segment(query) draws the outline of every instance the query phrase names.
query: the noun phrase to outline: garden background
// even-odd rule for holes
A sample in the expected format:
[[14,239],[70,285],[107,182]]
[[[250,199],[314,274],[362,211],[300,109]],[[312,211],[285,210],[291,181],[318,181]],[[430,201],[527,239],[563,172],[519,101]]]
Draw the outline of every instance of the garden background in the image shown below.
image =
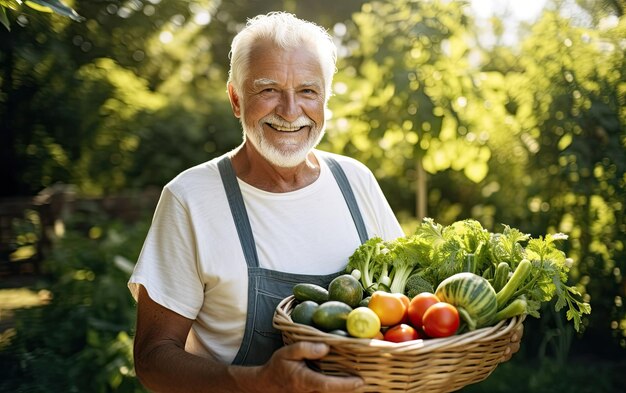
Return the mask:
[[[341,49],[326,135],[321,148],[355,157],[372,169],[407,232],[424,216],[445,224],[471,216],[493,231],[501,231],[503,223],[535,236],[562,231],[570,237],[562,247],[574,261],[569,277],[593,308],[580,334],[548,303],[539,319],[527,318],[521,351],[483,382],[463,389],[467,392],[625,392],[626,348],[625,270],[626,136],[626,0],[548,0],[536,19],[519,24],[515,41],[509,39],[512,26],[504,8],[494,8],[488,19],[479,19],[466,2],[437,0],[335,1],[119,0],[67,2],[78,14],[73,14],[56,1],[34,1],[35,10],[16,0],[0,0],[0,235],[0,392],[144,392],[133,373],[132,352],[134,305],[125,284],[139,252],[161,187],[181,170],[226,152],[240,144],[241,130],[231,111],[225,90],[230,40],[248,17],[274,10],[287,10],[329,28]],[[35,3],[56,5],[53,14]]]

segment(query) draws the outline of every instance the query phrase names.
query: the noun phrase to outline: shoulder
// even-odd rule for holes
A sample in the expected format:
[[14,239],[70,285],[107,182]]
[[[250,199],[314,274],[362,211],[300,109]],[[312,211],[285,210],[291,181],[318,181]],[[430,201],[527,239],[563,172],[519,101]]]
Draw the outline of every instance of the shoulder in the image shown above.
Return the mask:
[[364,179],[373,179],[373,174],[367,166],[361,162],[351,157],[334,153],[326,152],[327,151],[316,150],[316,154],[322,158],[326,157],[334,159],[341,167],[346,174],[350,179],[355,178],[353,177]]
[[217,164],[224,156],[219,156],[203,163],[196,165],[185,170],[180,173],[166,184],[164,189],[172,194],[177,198],[183,200],[195,195],[211,195],[218,189],[222,189],[222,183]]

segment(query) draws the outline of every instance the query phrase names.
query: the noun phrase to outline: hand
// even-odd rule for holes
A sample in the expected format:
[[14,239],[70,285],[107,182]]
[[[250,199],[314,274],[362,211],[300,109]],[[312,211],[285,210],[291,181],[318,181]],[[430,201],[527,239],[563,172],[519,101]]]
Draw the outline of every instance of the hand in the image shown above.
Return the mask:
[[512,334],[510,343],[505,350],[504,355],[502,362],[509,361],[513,354],[519,351],[522,337],[523,336],[524,326],[521,322]]
[[298,342],[282,348],[275,352],[266,365],[262,366],[259,372],[260,382],[259,386],[259,391],[268,392],[358,392],[364,385],[364,381],[358,377],[350,377],[330,376],[311,370],[305,363],[304,359],[319,359],[326,355],[330,349],[328,345],[322,343],[304,342]]

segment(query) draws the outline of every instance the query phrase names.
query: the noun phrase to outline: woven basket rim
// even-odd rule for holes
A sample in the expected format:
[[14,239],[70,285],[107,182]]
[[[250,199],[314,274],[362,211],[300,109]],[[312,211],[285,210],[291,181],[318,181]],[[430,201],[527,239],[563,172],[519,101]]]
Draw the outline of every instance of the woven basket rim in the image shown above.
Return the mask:
[[290,316],[291,308],[297,300],[291,295],[282,300],[276,308],[273,320],[273,326],[283,332],[288,332],[299,339],[317,342],[323,342],[337,346],[348,345],[352,347],[359,346],[377,348],[386,352],[408,352],[415,354],[441,349],[449,349],[479,342],[491,342],[501,336],[509,334],[511,330],[515,328],[525,320],[525,315],[501,321],[494,325],[443,338],[434,338],[420,339],[398,343],[381,340],[345,337],[322,331],[314,327],[293,322]]

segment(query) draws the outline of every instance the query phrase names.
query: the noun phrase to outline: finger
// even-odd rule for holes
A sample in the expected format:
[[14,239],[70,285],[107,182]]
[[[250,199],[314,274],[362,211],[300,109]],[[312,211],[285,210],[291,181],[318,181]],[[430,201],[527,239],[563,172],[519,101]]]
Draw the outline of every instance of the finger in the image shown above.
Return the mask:
[[337,376],[327,375],[310,370],[306,370],[306,372],[303,372],[301,381],[303,387],[307,387],[310,391],[329,392],[357,392],[362,390],[365,386],[364,380],[362,378],[355,376]]
[[[332,392],[359,392],[364,386],[364,382],[362,378],[355,376],[335,376],[327,375],[317,372],[305,367],[301,371],[298,381],[303,389],[309,391]],[[326,343],[303,342],[298,342],[283,348],[284,352],[282,355],[283,359],[296,360],[311,359],[319,359],[328,354],[330,348]]]
[[303,342],[298,342],[287,346],[282,349],[282,357],[286,359],[292,360],[315,359],[319,359],[326,355],[329,352],[330,348],[327,344],[323,343]]

